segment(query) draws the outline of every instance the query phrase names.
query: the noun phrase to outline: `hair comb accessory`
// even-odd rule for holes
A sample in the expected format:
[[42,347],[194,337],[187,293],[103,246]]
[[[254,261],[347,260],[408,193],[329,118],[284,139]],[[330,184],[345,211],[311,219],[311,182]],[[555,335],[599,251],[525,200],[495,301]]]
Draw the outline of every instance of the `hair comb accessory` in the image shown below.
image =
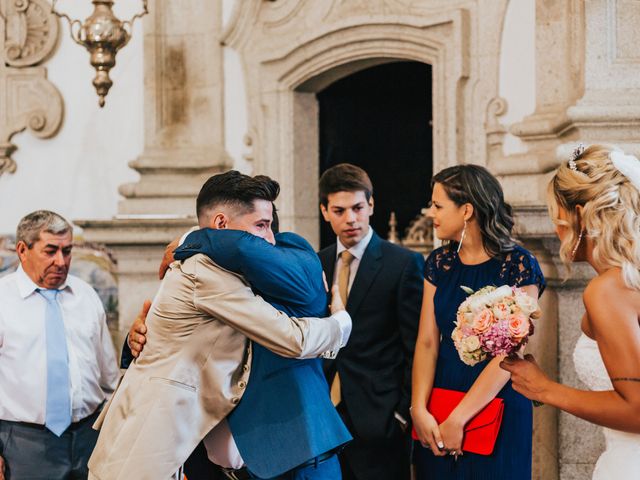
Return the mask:
[[619,150],[614,150],[610,152],[609,157],[614,167],[632,183],[636,189],[640,191],[640,160],[634,156],[626,154]]
[[583,154],[585,150],[585,146],[583,143],[579,143],[574,149],[570,156],[568,164],[569,168],[574,171],[578,171],[577,166],[575,161]]

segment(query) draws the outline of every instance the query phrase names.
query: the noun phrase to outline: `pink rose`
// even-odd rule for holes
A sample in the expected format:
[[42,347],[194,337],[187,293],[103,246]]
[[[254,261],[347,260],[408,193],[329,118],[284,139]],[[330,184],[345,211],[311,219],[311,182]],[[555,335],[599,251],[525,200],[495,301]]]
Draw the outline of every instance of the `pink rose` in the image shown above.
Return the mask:
[[473,319],[472,326],[473,330],[477,333],[482,333],[486,331],[494,323],[495,319],[493,314],[490,309],[485,308],[475,315]]
[[529,332],[530,327],[528,317],[521,313],[515,313],[510,315],[508,319],[508,325],[509,331],[512,336],[515,340],[521,340],[527,336]]

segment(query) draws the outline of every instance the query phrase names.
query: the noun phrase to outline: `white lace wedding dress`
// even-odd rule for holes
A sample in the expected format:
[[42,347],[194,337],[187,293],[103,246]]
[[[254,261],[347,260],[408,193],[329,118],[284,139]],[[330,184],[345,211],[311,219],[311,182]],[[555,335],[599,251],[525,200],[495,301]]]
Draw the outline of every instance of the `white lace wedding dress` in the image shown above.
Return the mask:
[[[625,480],[640,479],[640,435],[617,431],[607,428],[603,428],[606,442],[606,448],[604,452],[599,458],[595,467],[592,480]],[[574,362],[576,371],[581,381],[585,383],[589,389],[594,391],[611,390],[612,386],[595,341],[582,334],[577,343],[574,353]]]

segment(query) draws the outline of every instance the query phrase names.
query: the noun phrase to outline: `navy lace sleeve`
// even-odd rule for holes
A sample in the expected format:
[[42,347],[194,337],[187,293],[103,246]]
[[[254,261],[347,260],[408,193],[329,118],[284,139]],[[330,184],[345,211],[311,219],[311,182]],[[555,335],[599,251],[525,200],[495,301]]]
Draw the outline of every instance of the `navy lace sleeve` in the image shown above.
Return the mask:
[[444,247],[440,247],[432,251],[425,262],[424,269],[424,278],[436,287],[437,285],[442,273],[450,269],[453,259],[453,253]]
[[508,253],[505,259],[500,276],[510,285],[520,286],[535,285],[538,287],[538,296],[542,294],[546,286],[546,282],[539,264],[535,256],[525,249],[517,245],[512,252]]

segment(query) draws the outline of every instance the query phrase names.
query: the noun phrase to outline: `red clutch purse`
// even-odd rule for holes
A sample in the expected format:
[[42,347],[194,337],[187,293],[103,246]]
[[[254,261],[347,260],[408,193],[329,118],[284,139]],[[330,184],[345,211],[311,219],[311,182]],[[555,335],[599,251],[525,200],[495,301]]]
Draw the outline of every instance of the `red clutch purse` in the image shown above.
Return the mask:
[[[489,455],[493,452],[501,423],[505,404],[501,398],[495,398],[464,426],[464,437],[462,447],[463,451],[484,455]],[[427,409],[439,424],[443,423],[454,409],[461,401],[466,394],[462,392],[439,388],[433,388],[427,405]],[[412,438],[418,441],[418,437],[414,428],[412,432]]]

